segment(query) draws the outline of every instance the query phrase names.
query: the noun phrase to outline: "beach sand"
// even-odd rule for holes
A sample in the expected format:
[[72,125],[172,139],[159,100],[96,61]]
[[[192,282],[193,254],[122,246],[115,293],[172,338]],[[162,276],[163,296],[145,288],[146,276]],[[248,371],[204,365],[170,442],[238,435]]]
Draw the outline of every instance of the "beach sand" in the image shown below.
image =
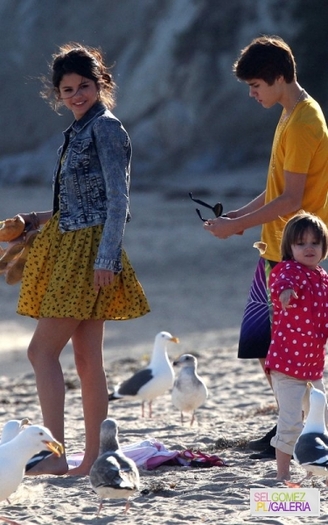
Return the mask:
[[[326,523],[328,519],[328,493],[322,479],[307,480],[303,486],[321,488],[321,517],[271,516],[254,517],[250,515],[250,488],[265,490],[272,485],[275,474],[275,461],[249,460],[248,440],[260,436],[272,427],[276,419],[276,408],[273,396],[256,361],[241,361],[236,358],[239,325],[258,254],[251,246],[259,237],[259,229],[220,242],[204,231],[188,196],[188,192],[213,204],[220,199],[226,210],[240,206],[262,190],[266,171],[255,167],[244,171],[217,175],[213,174],[148,182],[132,181],[132,221],[126,228],[125,246],[150,301],[151,313],[140,319],[127,322],[111,322],[106,324],[104,357],[109,389],[145,365],[151,353],[156,333],[165,330],[180,338],[180,345],[170,344],[168,351],[171,360],[186,351],[198,357],[199,373],[206,382],[210,398],[197,410],[195,426],[181,425],[179,411],[172,406],[170,392],[153,402],[153,418],[141,418],[140,401],[121,400],[110,403],[108,415],[118,420],[121,445],[131,445],[150,438],[159,441],[169,450],[199,450],[204,453],[218,455],[227,465],[218,467],[196,468],[163,465],[153,470],[140,469],[141,488],[131,499],[131,509],[124,516],[124,501],[106,501],[97,519],[98,499],[90,486],[88,477],[81,478],[42,476],[33,478],[25,477],[17,492],[0,505],[0,515],[10,516],[23,524],[100,524],[119,523],[139,525],[197,523],[218,523],[238,525],[244,523],[279,524]],[[1,276],[0,330],[1,336],[0,427],[11,418],[29,417],[33,423],[42,423],[33,374],[26,357],[26,348],[36,323],[15,313],[19,286],[8,286]],[[79,385],[69,344],[63,354],[62,362],[66,381],[66,445],[68,455],[83,451],[84,435]],[[43,187],[6,188],[0,191],[0,220],[18,212],[51,208],[51,191]],[[305,475],[303,469],[292,462],[292,480],[297,481]]]

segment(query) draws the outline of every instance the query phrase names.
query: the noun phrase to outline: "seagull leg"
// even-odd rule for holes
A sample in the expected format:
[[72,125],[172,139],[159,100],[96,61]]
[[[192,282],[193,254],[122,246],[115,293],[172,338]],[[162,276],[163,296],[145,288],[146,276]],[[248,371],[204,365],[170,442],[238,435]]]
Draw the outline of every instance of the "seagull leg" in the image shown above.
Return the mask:
[[142,413],[142,418],[144,418],[144,406],[145,402],[143,400],[141,405]]
[[180,413],[181,424],[183,425],[184,421],[183,416],[183,412]]
[[193,411],[192,414],[190,425],[190,427],[193,425],[195,417],[195,411]]
[[127,499],[125,507],[124,514],[127,514],[128,510],[129,510],[131,505],[130,506],[130,502],[129,499]]
[[149,401],[149,418],[152,418],[152,401]]
[[98,518],[101,510],[103,506],[103,501],[101,498],[99,505],[96,517]]

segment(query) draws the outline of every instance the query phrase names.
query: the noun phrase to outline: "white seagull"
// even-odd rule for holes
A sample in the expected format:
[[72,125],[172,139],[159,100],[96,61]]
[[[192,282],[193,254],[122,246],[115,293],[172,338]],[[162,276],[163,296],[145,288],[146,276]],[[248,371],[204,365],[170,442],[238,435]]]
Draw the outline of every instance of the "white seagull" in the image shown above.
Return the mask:
[[180,368],[179,376],[175,379],[171,395],[173,405],[181,411],[181,423],[183,423],[183,412],[192,412],[190,426],[193,425],[195,417],[195,410],[204,403],[208,396],[208,390],[203,380],[199,376],[197,372],[197,358],[191,354],[182,354],[177,360],[173,362],[173,366]]
[[113,392],[109,394],[109,400],[113,400],[126,397],[134,397],[142,399],[142,417],[144,417],[144,405],[147,400],[149,406],[149,417],[152,417],[152,401],[163,394],[172,387],[174,380],[174,371],[167,354],[167,342],[179,343],[179,339],[172,336],[169,332],[163,331],[156,335],[151,360],[147,367],[139,371],[116,387]]
[[10,441],[15,437],[17,436],[20,431],[24,429],[26,425],[30,425],[30,421],[28,418],[24,418],[21,420],[10,420],[6,422],[2,430],[1,437],[0,446]]
[[90,482],[93,489],[98,495],[100,500],[97,516],[99,516],[105,498],[116,499],[126,499],[125,514],[129,508],[129,497],[137,490],[139,490],[139,472],[135,462],[131,459],[125,456],[119,445],[117,421],[108,418],[102,422],[100,432],[100,445],[99,456],[91,468],[90,473]]
[[[41,450],[48,449],[59,457],[64,451],[63,445],[56,440],[48,429],[39,425],[30,425],[22,430],[14,437],[0,446],[0,501],[7,500],[12,493],[16,491],[24,476],[26,462],[35,454]],[[15,522],[7,518],[1,516],[0,519],[8,523],[14,524]]]
[[307,471],[307,475],[297,484],[287,483],[290,486],[300,486],[305,479],[314,475],[320,476],[328,478],[328,434],[325,423],[325,414],[327,402],[325,393],[315,388],[311,382],[307,382],[307,386],[310,390],[310,406],[309,413],[302,431],[295,444],[293,455],[295,460]]

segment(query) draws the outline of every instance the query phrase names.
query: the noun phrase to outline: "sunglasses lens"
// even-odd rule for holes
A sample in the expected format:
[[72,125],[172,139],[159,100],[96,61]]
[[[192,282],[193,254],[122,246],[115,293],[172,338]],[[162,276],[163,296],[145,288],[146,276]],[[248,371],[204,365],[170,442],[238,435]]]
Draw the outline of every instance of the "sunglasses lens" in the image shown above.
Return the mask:
[[223,205],[220,203],[216,203],[213,208],[214,213],[216,217],[220,217],[222,215],[223,209]]
[[[212,210],[214,213],[216,217],[220,217],[222,215],[223,209],[223,205],[219,202],[214,205],[214,207],[208,204],[201,200],[193,198],[192,192],[189,192],[189,197],[195,202],[199,204]],[[199,209],[195,209],[200,219],[204,222],[208,219],[203,218],[201,214]]]

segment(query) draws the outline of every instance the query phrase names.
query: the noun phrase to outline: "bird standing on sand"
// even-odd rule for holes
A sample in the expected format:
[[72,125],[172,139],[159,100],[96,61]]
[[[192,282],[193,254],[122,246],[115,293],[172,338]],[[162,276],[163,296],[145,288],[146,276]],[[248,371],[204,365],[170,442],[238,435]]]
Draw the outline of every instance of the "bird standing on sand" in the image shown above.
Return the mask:
[[173,362],[173,367],[179,367],[180,371],[178,376],[175,380],[172,391],[171,397],[173,405],[181,411],[181,423],[183,423],[183,412],[192,412],[190,426],[192,426],[195,418],[195,410],[204,403],[208,396],[208,390],[203,380],[199,376],[197,372],[197,358],[190,354],[183,354],[177,360]]
[[[308,382],[306,387],[310,389],[310,409],[303,429],[295,444],[293,455],[295,460],[307,471],[307,475],[302,480],[296,484],[288,482],[287,486],[300,486],[305,479],[314,475],[328,478],[328,434],[325,423],[325,414],[327,401],[325,393],[315,388],[311,382]],[[326,478],[326,485],[328,484]]]
[[[16,436],[0,446],[0,501],[7,500],[12,493],[16,491],[23,478],[25,469],[25,465],[32,455],[36,454],[38,451],[48,449],[59,457],[64,451],[63,445],[56,440],[48,429],[42,426],[36,425],[30,425],[19,432]],[[0,519],[8,523],[15,523],[7,518],[0,517]]]
[[120,447],[118,439],[118,429],[116,421],[108,418],[102,422],[100,432],[100,445],[99,456],[91,468],[90,473],[90,482],[93,489],[100,497],[100,501],[97,516],[99,516],[105,498],[118,499],[126,499],[125,514],[129,508],[129,497],[137,490],[139,490],[139,472],[135,462],[131,459],[125,456]]
[[178,338],[174,337],[168,332],[162,331],[156,335],[151,360],[147,367],[137,372],[131,377],[123,382],[115,388],[114,392],[109,394],[109,400],[113,400],[126,397],[134,397],[142,399],[142,417],[144,417],[144,405],[147,400],[149,406],[149,417],[152,417],[152,401],[159,396],[164,394],[168,389],[172,388],[174,380],[174,371],[167,354],[167,342],[179,343]]

